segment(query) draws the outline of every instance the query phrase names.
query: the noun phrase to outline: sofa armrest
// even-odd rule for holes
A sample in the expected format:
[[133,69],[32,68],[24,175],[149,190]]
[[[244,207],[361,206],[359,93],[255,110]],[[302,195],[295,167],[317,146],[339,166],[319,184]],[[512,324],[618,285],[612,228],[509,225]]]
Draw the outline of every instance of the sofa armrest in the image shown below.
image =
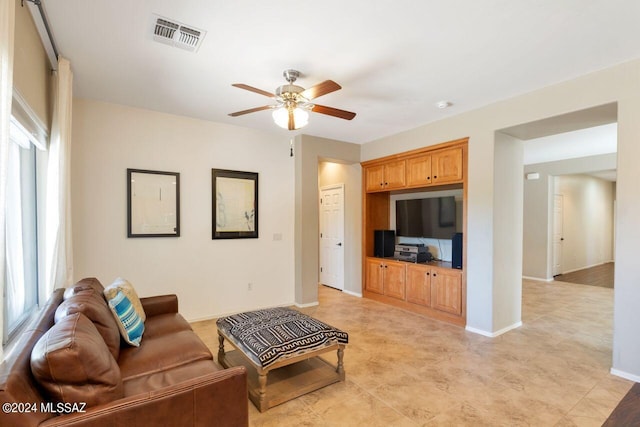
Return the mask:
[[140,298],[146,316],[152,316],[170,313],[178,313],[178,297],[174,294],[169,295],[164,295]]
[[58,416],[47,420],[39,425],[43,427],[72,426],[77,427],[114,427],[123,425],[145,427],[155,425],[188,426],[214,426],[225,427],[248,426],[248,394],[246,369],[240,366],[211,373],[151,392],[128,397],[111,403],[90,408],[83,413],[77,413]]

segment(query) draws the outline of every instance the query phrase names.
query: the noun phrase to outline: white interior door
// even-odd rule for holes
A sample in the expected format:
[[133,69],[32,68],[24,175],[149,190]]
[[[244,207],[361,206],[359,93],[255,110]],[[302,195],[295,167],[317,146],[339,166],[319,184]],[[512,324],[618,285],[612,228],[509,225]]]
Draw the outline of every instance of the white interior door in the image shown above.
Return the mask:
[[321,187],[320,193],[320,283],[337,289],[344,290],[344,184],[338,184],[333,186]]
[[553,269],[552,274],[554,276],[562,274],[562,244],[564,239],[563,236],[563,196],[558,194],[554,194],[553,217]]

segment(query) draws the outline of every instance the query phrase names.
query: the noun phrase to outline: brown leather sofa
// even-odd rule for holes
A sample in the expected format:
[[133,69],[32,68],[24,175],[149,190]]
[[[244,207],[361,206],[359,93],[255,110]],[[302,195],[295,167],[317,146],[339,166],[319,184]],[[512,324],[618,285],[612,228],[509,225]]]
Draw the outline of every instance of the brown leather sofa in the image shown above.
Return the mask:
[[248,426],[247,376],[244,367],[223,369],[216,364],[211,353],[179,313],[177,297],[172,295],[141,298],[146,317],[144,333],[140,347],[129,346],[120,340],[117,326],[102,295],[102,285],[94,278],[79,281],[74,287],[56,290],[30,327],[21,335],[14,349],[0,366],[0,426],[105,426]]

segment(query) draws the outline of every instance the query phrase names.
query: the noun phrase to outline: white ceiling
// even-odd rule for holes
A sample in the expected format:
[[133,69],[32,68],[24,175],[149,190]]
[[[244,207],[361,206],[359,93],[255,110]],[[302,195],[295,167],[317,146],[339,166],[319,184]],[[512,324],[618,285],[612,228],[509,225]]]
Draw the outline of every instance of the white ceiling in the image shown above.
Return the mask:
[[560,160],[585,157],[604,154],[617,153],[617,124],[613,123],[605,125],[547,136],[528,140],[524,142],[524,156],[523,163],[526,165],[550,162]]
[[[415,0],[327,0],[320,2],[285,0],[200,1],[192,0],[47,0],[43,2],[59,53],[70,59],[74,72],[75,96],[112,102],[219,122],[290,134],[274,126],[268,110],[234,118],[226,114],[271,103],[271,99],[230,86],[241,82],[270,92],[283,83],[282,70],[293,67],[304,73],[297,83],[306,88],[329,78],[339,83],[344,89],[319,98],[318,103],[358,113],[352,122],[314,113],[303,133],[361,144],[504,99],[640,57],[640,0],[538,0],[534,1],[478,0],[419,1]],[[152,41],[152,17],[154,13],[208,31],[197,54]],[[454,104],[443,111],[434,105],[444,99]]]

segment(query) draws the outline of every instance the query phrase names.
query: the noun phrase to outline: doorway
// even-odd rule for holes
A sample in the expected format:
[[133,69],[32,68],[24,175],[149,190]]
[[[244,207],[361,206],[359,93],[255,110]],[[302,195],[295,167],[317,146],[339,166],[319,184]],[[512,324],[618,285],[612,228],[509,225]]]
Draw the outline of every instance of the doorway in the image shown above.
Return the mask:
[[553,260],[552,275],[555,276],[562,274],[563,270],[562,263],[562,244],[564,240],[563,233],[563,195],[559,194],[554,194],[553,213],[552,222],[553,220]]
[[[615,215],[614,210],[616,188],[613,174],[606,179],[603,173],[593,174],[577,174],[557,175],[553,177],[554,200],[553,227],[553,246],[554,254],[553,277],[555,281],[578,283],[613,288]],[[558,248],[561,252],[561,268],[558,268],[555,262]],[[558,197],[564,201],[562,207],[558,206]],[[562,222],[564,226],[560,227],[556,222]]]
[[344,290],[344,227],[345,220],[344,215],[344,183],[326,186],[320,188],[320,199],[319,203],[320,211],[319,215],[320,221],[320,267],[319,280],[321,284],[340,290]]

